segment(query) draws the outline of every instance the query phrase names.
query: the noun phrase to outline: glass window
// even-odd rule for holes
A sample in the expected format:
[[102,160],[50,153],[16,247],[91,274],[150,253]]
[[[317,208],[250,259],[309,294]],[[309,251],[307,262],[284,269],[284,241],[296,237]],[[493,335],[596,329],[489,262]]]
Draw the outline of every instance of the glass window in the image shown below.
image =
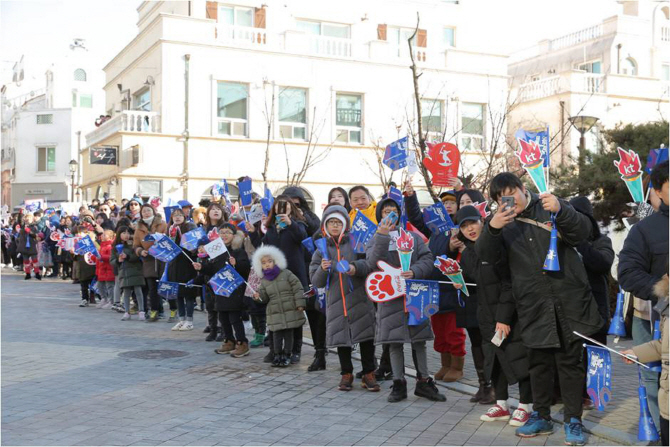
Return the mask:
[[51,114],[43,114],[39,115],[36,115],[36,124],[53,124],[53,115]]
[[422,121],[422,125],[423,131],[440,133],[443,131],[442,126],[442,119],[443,101],[430,99],[421,99]]
[[362,143],[362,96],[351,94],[336,94],[336,123],[337,141],[345,142]]
[[622,66],[622,73],[625,75],[633,76],[637,76],[637,66],[635,61],[631,58],[627,58],[623,61]]
[[133,98],[134,106],[134,110],[151,111],[151,91],[147,88],[135,94]]
[[282,138],[306,140],[306,89],[296,88],[284,87],[280,89],[278,97],[279,111],[280,133]]
[[37,147],[38,153],[38,163],[37,172],[55,172],[55,157],[56,155],[54,147]]
[[484,104],[462,103],[461,120],[461,147],[467,151],[482,150],[484,147]]
[[253,11],[251,8],[227,6],[220,5],[218,8],[217,18],[219,23],[230,25],[249,27],[253,27]]
[[219,6],[217,18],[219,23],[222,23],[230,25],[235,25],[235,12],[233,7],[223,6]]
[[82,69],[76,69],[74,72],[74,80],[77,81],[83,82],[87,81],[87,76],[86,72]]
[[661,74],[661,79],[666,81],[670,80],[670,64],[664,64],[662,65]]
[[297,29],[307,34],[320,35],[321,33],[321,24],[317,22],[312,22],[301,20],[297,20]]
[[598,74],[601,73],[601,61],[593,61],[595,62],[591,62],[579,65],[579,69],[590,73],[594,73]]
[[92,94],[80,94],[80,99],[79,104],[80,102],[80,107],[88,108],[92,108],[93,106],[93,99]]
[[236,8],[235,15],[236,25],[238,26],[253,27],[253,14],[251,8]]
[[444,45],[450,47],[454,47],[455,45],[455,29],[451,27],[445,27],[443,31],[443,41]]
[[348,25],[337,24],[321,22],[316,22],[301,20],[297,20],[297,29],[307,34],[320,35],[331,37],[342,38],[346,39],[350,38],[350,26]]
[[217,95],[217,117],[219,118],[218,129],[218,134],[243,136],[247,136],[247,115],[248,87],[246,84],[223,82],[218,82]]

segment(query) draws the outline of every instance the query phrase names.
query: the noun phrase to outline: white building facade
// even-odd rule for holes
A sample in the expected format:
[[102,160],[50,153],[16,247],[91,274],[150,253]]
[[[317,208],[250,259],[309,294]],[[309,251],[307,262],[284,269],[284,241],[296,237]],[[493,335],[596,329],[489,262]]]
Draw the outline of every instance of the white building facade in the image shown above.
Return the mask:
[[[2,98],[2,201],[12,209],[22,204],[24,200],[43,199],[53,205],[82,197],[77,188],[81,183],[81,161],[79,153],[84,145],[84,135],[95,127],[95,121],[104,110],[104,97],[101,88],[101,73],[89,65],[86,49],[77,46],[45,72],[45,87],[13,98],[5,92]],[[74,195],[73,190],[73,177],[69,167],[72,160],[77,161],[78,167],[74,174]]]
[[[414,92],[407,39],[415,30],[417,14],[422,18],[412,47],[421,75],[419,81],[423,120],[431,139],[457,143],[468,165],[477,162],[478,148],[487,146],[490,135],[485,121],[492,107],[497,114],[504,106],[507,88],[506,57],[468,49],[469,36],[477,32],[465,25],[458,2],[433,0],[313,2],[301,0],[258,2],[239,0],[231,2],[143,2],[139,7],[138,35],[106,67],[106,110],[113,118],[85,137],[83,193],[88,201],[106,192],[117,198],[161,196],[164,200],[188,198],[193,204],[208,194],[213,183],[225,177],[232,183],[245,174],[253,179],[256,192],[262,192],[264,165],[268,159],[267,184],[276,193],[302,171],[307,152],[319,161],[305,171],[300,185],[318,210],[325,205],[328,191],[335,186],[367,185],[377,194],[382,190],[375,150],[407,135],[415,120]],[[87,164],[87,151],[107,147],[118,149],[118,166]]]
[[510,112],[508,134],[512,136],[517,129],[536,131],[549,127],[552,138],[552,163],[568,163],[570,156],[576,157],[580,133],[570,125],[568,118],[572,116],[592,116],[599,119],[598,123],[586,136],[587,150],[598,150],[602,142],[599,134],[602,129],[610,129],[619,124],[637,124],[669,120],[670,114],[668,81],[670,77],[670,8],[667,2],[641,1],[620,1],[620,13],[590,27],[550,40],[541,41],[535,46],[512,56],[509,68],[513,102]]

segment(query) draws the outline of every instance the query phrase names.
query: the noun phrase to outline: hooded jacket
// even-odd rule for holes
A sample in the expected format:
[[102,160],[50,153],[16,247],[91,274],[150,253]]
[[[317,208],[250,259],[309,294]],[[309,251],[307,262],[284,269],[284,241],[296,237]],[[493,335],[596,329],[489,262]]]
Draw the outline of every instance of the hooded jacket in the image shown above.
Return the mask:
[[[348,213],[344,207],[338,205],[328,207],[324,212],[322,223],[322,230],[327,240],[328,257],[332,262],[332,267],[326,272],[320,267],[323,257],[320,251],[316,250],[313,255],[309,270],[313,286],[319,288],[326,288],[326,347],[349,347],[354,344],[374,339],[375,331],[375,311],[373,303],[367,297],[365,289],[365,280],[370,271],[369,266],[365,259],[360,259],[354,251],[349,235],[350,223]],[[335,215],[339,215],[345,222],[341,236],[337,238],[329,237],[325,227],[327,221]],[[341,260],[345,260],[356,269],[353,276],[337,271],[336,266]]]
[[302,211],[305,221],[307,234],[312,234],[319,230],[321,222],[317,215],[311,211],[302,191],[299,187],[288,187],[282,192],[289,197],[294,198],[298,198],[300,203],[300,210]]
[[[158,233],[167,234],[167,225],[160,214],[155,214],[151,224],[147,225],[143,220],[139,219],[133,238],[133,247],[139,257],[141,250],[147,250],[153,245],[153,241],[145,241],[145,237],[150,234]],[[146,278],[159,278],[162,274],[164,263],[159,261],[149,254],[142,259],[143,267],[143,273]]]
[[519,219],[523,218],[539,223],[551,222],[551,213],[544,209],[538,195],[528,191],[526,209],[512,222],[500,230],[492,229],[488,220],[474,247],[480,259],[493,264],[503,259],[509,265],[519,321],[519,327],[525,346],[531,348],[560,348],[562,344],[559,335],[559,326],[564,338],[571,342],[579,340],[572,332],[577,331],[585,335],[592,335],[599,331],[604,324],[591,291],[586,271],[578,253],[573,247],[589,238],[592,232],[592,224],[586,216],[578,212],[564,200],[559,199],[561,209],[556,217],[557,230],[562,237],[558,239],[557,250],[561,271],[547,272],[542,269],[550,244],[550,231]]
[[[262,278],[258,293],[261,301],[267,304],[266,312],[267,326],[270,331],[275,331],[302,327],[306,320],[303,311],[298,311],[299,307],[305,308],[304,290],[300,281],[287,267],[287,261],[282,251],[273,246],[260,246],[254,254],[252,265],[257,275]],[[275,279],[270,281],[263,277],[261,259],[266,256],[271,256],[275,263],[281,271]]]
[[115,279],[114,272],[111,264],[110,263],[111,259],[112,245],[113,241],[101,241],[99,251],[100,257],[97,262],[96,267],[95,273],[98,281],[104,282],[109,281],[114,281]]
[[125,260],[121,262],[118,258],[118,253],[115,247],[111,252],[111,258],[110,262],[112,266],[116,268],[118,272],[118,278],[121,288],[139,286],[145,286],[145,280],[142,271],[142,262],[129,242],[125,244],[122,251],[126,256]]

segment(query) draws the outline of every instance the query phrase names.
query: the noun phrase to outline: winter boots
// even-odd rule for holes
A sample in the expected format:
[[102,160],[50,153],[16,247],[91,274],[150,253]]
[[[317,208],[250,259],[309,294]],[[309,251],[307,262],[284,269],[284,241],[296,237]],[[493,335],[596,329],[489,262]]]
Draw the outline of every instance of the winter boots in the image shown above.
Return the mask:
[[441,357],[441,367],[434,375],[434,380],[443,380],[445,375],[446,375],[450,368],[451,362],[451,358],[452,358],[450,353],[440,353]]
[[317,371],[326,369],[326,358],[325,360],[326,350],[324,349],[317,349],[314,355],[314,359],[312,363],[308,368],[309,372]]
[[235,350],[235,341],[225,340],[219,348],[215,349],[215,353],[220,354],[229,354]]
[[417,380],[414,393],[417,396],[426,398],[432,401],[443,402],[447,400],[445,395],[441,394],[435,384],[432,378],[428,377],[429,378],[421,378]]
[[496,403],[495,394],[491,382],[486,379],[484,371],[484,361],[485,363],[484,354],[480,345],[479,347],[473,347],[472,350],[473,359],[479,382],[479,388],[475,395],[470,400],[470,402],[477,402],[483,405],[490,405]]
[[250,349],[251,348],[257,348],[263,346],[265,335],[259,333],[255,333],[254,338],[249,344]]
[[249,346],[247,342],[237,342],[235,346],[235,349],[231,352],[231,356],[235,358],[238,358],[243,357],[249,354],[250,350],[249,351]]
[[448,370],[442,378],[443,381],[448,382],[453,382],[457,381],[463,377],[463,370],[465,357],[460,357],[451,355],[451,362]]
[[392,390],[390,394],[387,399],[387,401],[392,403],[399,402],[407,398],[407,383],[405,379],[399,380],[401,379],[394,379],[393,381]]

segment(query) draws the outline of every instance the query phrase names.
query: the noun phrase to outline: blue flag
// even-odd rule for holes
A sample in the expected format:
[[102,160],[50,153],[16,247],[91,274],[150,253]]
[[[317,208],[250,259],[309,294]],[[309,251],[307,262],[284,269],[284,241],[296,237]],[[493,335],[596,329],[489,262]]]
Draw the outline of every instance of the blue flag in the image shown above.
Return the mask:
[[181,250],[177,244],[165,235],[157,233],[151,236],[155,243],[149,248],[148,253],[160,261],[165,262],[170,262],[180,254]]
[[89,235],[87,235],[75,241],[74,250],[77,255],[84,255],[87,253],[91,253],[95,256],[99,258],[100,256],[98,251]]
[[253,200],[252,181],[250,180],[246,180],[238,183],[240,201],[243,206],[250,206]]
[[213,276],[208,283],[212,288],[215,294],[221,296],[228,297],[241,285],[245,282],[239,274],[230,264],[228,264]]
[[423,209],[423,218],[424,222],[431,232],[432,233],[444,233],[456,227],[446,210],[446,209],[442,203],[437,203]]
[[654,167],[658,164],[668,160],[669,156],[668,148],[660,148],[658,149],[654,149],[649,152],[647,159],[647,163],[645,169],[645,173],[650,174]]
[[407,166],[408,142],[408,137],[405,137],[386,146],[385,153],[383,159],[383,163],[394,171],[401,169]]
[[180,246],[185,249],[191,251],[195,251],[198,246],[200,241],[206,240],[208,241],[207,237],[206,232],[203,227],[199,227],[195,229],[183,234],[180,241]]
[[157,290],[158,295],[167,299],[170,300],[176,299],[178,297],[179,287],[179,283],[173,282],[168,281],[167,275],[169,263],[165,267],[161,279],[158,281]]
[[604,411],[605,407],[611,399],[612,390],[611,387],[611,359],[609,350],[599,347],[590,345],[586,345],[588,358],[587,369],[587,394],[593,402],[595,407],[600,411]]
[[310,254],[312,254],[316,251],[316,247],[312,238],[308,237],[302,241],[302,245],[307,249]]
[[401,207],[403,200],[403,196],[400,190],[392,186],[389,190],[387,197],[393,200],[397,203],[399,207]]
[[89,292],[99,295],[100,295],[99,290],[97,277],[94,277],[91,282],[89,286]]
[[226,179],[222,179],[223,184],[222,191],[222,195],[224,198],[226,202],[226,204],[229,204],[230,202],[230,193],[228,184]]
[[515,138],[527,141],[527,142],[534,141],[537,143],[542,153],[543,161],[543,167],[547,169],[550,165],[549,138],[549,129],[547,126],[546,130],[538,132],[529,132],[522,129],[518,130],[515,135]]
[[267,186],[266,184],[264,187],[264,196],[260,201],[263,211],[263,212],[266,217],[270,213],[272,206],[274,202],[274,198],[271,192]]
[[408,325],[413,326],[420,325],[430,317],[439,311],[439,282],[426,280],[406,280],[406,306],[408,313]]
[[376,224],[359,211],[358,210],[352,223],[352,227],[350,232],[350,236],[355,253],[365,253],[365,245],[371,240],[375,233],[377,228]]

